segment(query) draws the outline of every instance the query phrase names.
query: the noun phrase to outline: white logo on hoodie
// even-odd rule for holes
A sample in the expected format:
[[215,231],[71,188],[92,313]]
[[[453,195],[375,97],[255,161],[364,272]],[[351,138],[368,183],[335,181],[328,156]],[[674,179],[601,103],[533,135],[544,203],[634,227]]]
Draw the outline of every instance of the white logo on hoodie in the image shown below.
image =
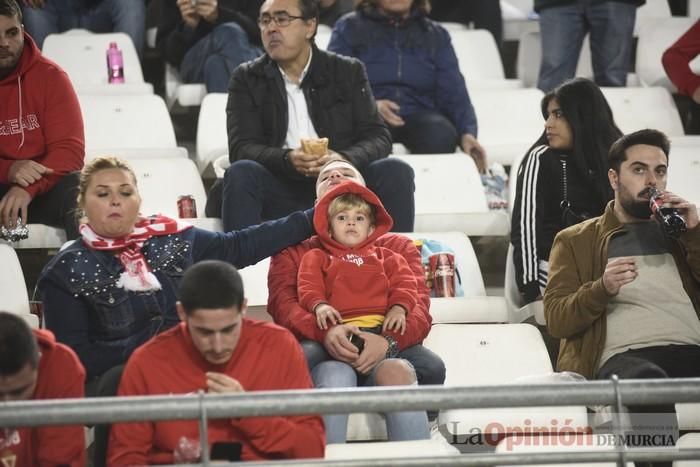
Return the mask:
[[24,130],[32,130],[40,128],[40,126],[36,114],[29,114],[21,118],[21,127],[20,124],[20,120],[16,118],[5,120],[0,120],[0,135],[4,136],[8,135],[19,134]]

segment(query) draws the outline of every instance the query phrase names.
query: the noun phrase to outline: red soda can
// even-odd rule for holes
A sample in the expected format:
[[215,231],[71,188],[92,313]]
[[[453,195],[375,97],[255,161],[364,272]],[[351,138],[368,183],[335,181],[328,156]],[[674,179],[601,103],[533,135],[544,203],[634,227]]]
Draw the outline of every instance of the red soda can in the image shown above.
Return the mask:
[[455,297],[455,276],[454,255],[450,253],[440,252],[429,256],[429,264],[433,279],[433,290],[436,297]]
[[179,218],[197,218],[197,212],[195,200],[192,195],[183,195],[179,196],[177,201],[178,213]]

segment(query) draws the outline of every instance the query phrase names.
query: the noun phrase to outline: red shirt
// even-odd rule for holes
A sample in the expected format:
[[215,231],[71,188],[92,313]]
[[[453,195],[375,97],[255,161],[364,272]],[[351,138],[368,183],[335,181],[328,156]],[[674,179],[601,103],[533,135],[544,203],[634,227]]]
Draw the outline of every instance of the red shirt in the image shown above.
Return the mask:
[[662,62],[667,74],[669,78],[678,89],[678,92],[683,95],[692,96],[696,89],[700,88],[700,77],[692,71],[689,64],[700,52],[700,19],[687,31],[668,49],[664,53],[662,57]]
[[[193,344],[185,322],[153,338],[133,353],[126,366],[118,392],[120,396],[179,394],[193,394],[206,389],[206,372],[213,371],[223,373],[239,381],[246,391],[297,389],[313,388],[301,347],[289,332],[271,323],[243,319],[240,339],[229,362],[224,365],[213,365],[207,362]],[[208,423],[209,442],[225,441],[242,443],[242,460],[324,457],[325,435],[321,417],[314,415],[299,416],[261,417],[237,419],[210,419]],[[197,420],[127,423],[112,425],[109,447],[108,465],[115,466],[174,463],[173,452],[182,436],[194,441],[199,439]]]
[[[26,466],[53,467],[60,465],[68,465],[72,467],[82,467],[86,466],[84,426],[80,425],[71,426],[49,426],[32,428],[28,427],[15,429],[0,429],[0,465],[22,467]],[[38,343],[41,356],[39,361],[37,383],[32,400],[71,398],[84,398],[85,372],[75,353],[65,345],[56,342],[52,332],[45,330],[33,330]]]
[[0,185],[9,184],[8,173],[11,165],[18,160],[33,160],[54,170],[53,174],[47,175],[24,189],[33,197],[49,191],[64,175],[82,169],[84,161],[84,130],[81,109],[74,89],[66,73],[57,65],[43,56],[29,35],[25,33],[23,53],[14,71],[0,83]]

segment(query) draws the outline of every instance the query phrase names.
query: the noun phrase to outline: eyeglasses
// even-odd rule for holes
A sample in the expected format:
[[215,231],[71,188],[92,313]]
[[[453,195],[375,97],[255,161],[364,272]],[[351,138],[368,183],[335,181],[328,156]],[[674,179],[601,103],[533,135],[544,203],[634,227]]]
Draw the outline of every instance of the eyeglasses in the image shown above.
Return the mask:
[[272,21],[279,27],[285,27],[289,26],[292,21],[298,19],[304,19],[304,16],[293,16],[286,13],[276,13],[272,15],[267,14],[260,16],[257,21],[258,25],[261,29],[268,27]]

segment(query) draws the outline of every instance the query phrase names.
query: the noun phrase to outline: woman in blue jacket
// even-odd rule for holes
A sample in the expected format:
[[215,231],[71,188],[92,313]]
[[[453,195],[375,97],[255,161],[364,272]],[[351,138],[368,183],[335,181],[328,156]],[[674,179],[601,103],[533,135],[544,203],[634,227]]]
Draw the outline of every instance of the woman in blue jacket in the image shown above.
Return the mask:
[[364,63],[380,113],[389,127],[394,141],[402,143],[413,153],[452,153],[458,145],[474,158],[481,172],[485,167],[485,152],[477,140],[477,120],[448,32],[441,26],[427,17],[430,7],[429,0],[363,0],[358,3],[355,12],[347,14],[335,24],[328,49],[337,53],[358,58]]

